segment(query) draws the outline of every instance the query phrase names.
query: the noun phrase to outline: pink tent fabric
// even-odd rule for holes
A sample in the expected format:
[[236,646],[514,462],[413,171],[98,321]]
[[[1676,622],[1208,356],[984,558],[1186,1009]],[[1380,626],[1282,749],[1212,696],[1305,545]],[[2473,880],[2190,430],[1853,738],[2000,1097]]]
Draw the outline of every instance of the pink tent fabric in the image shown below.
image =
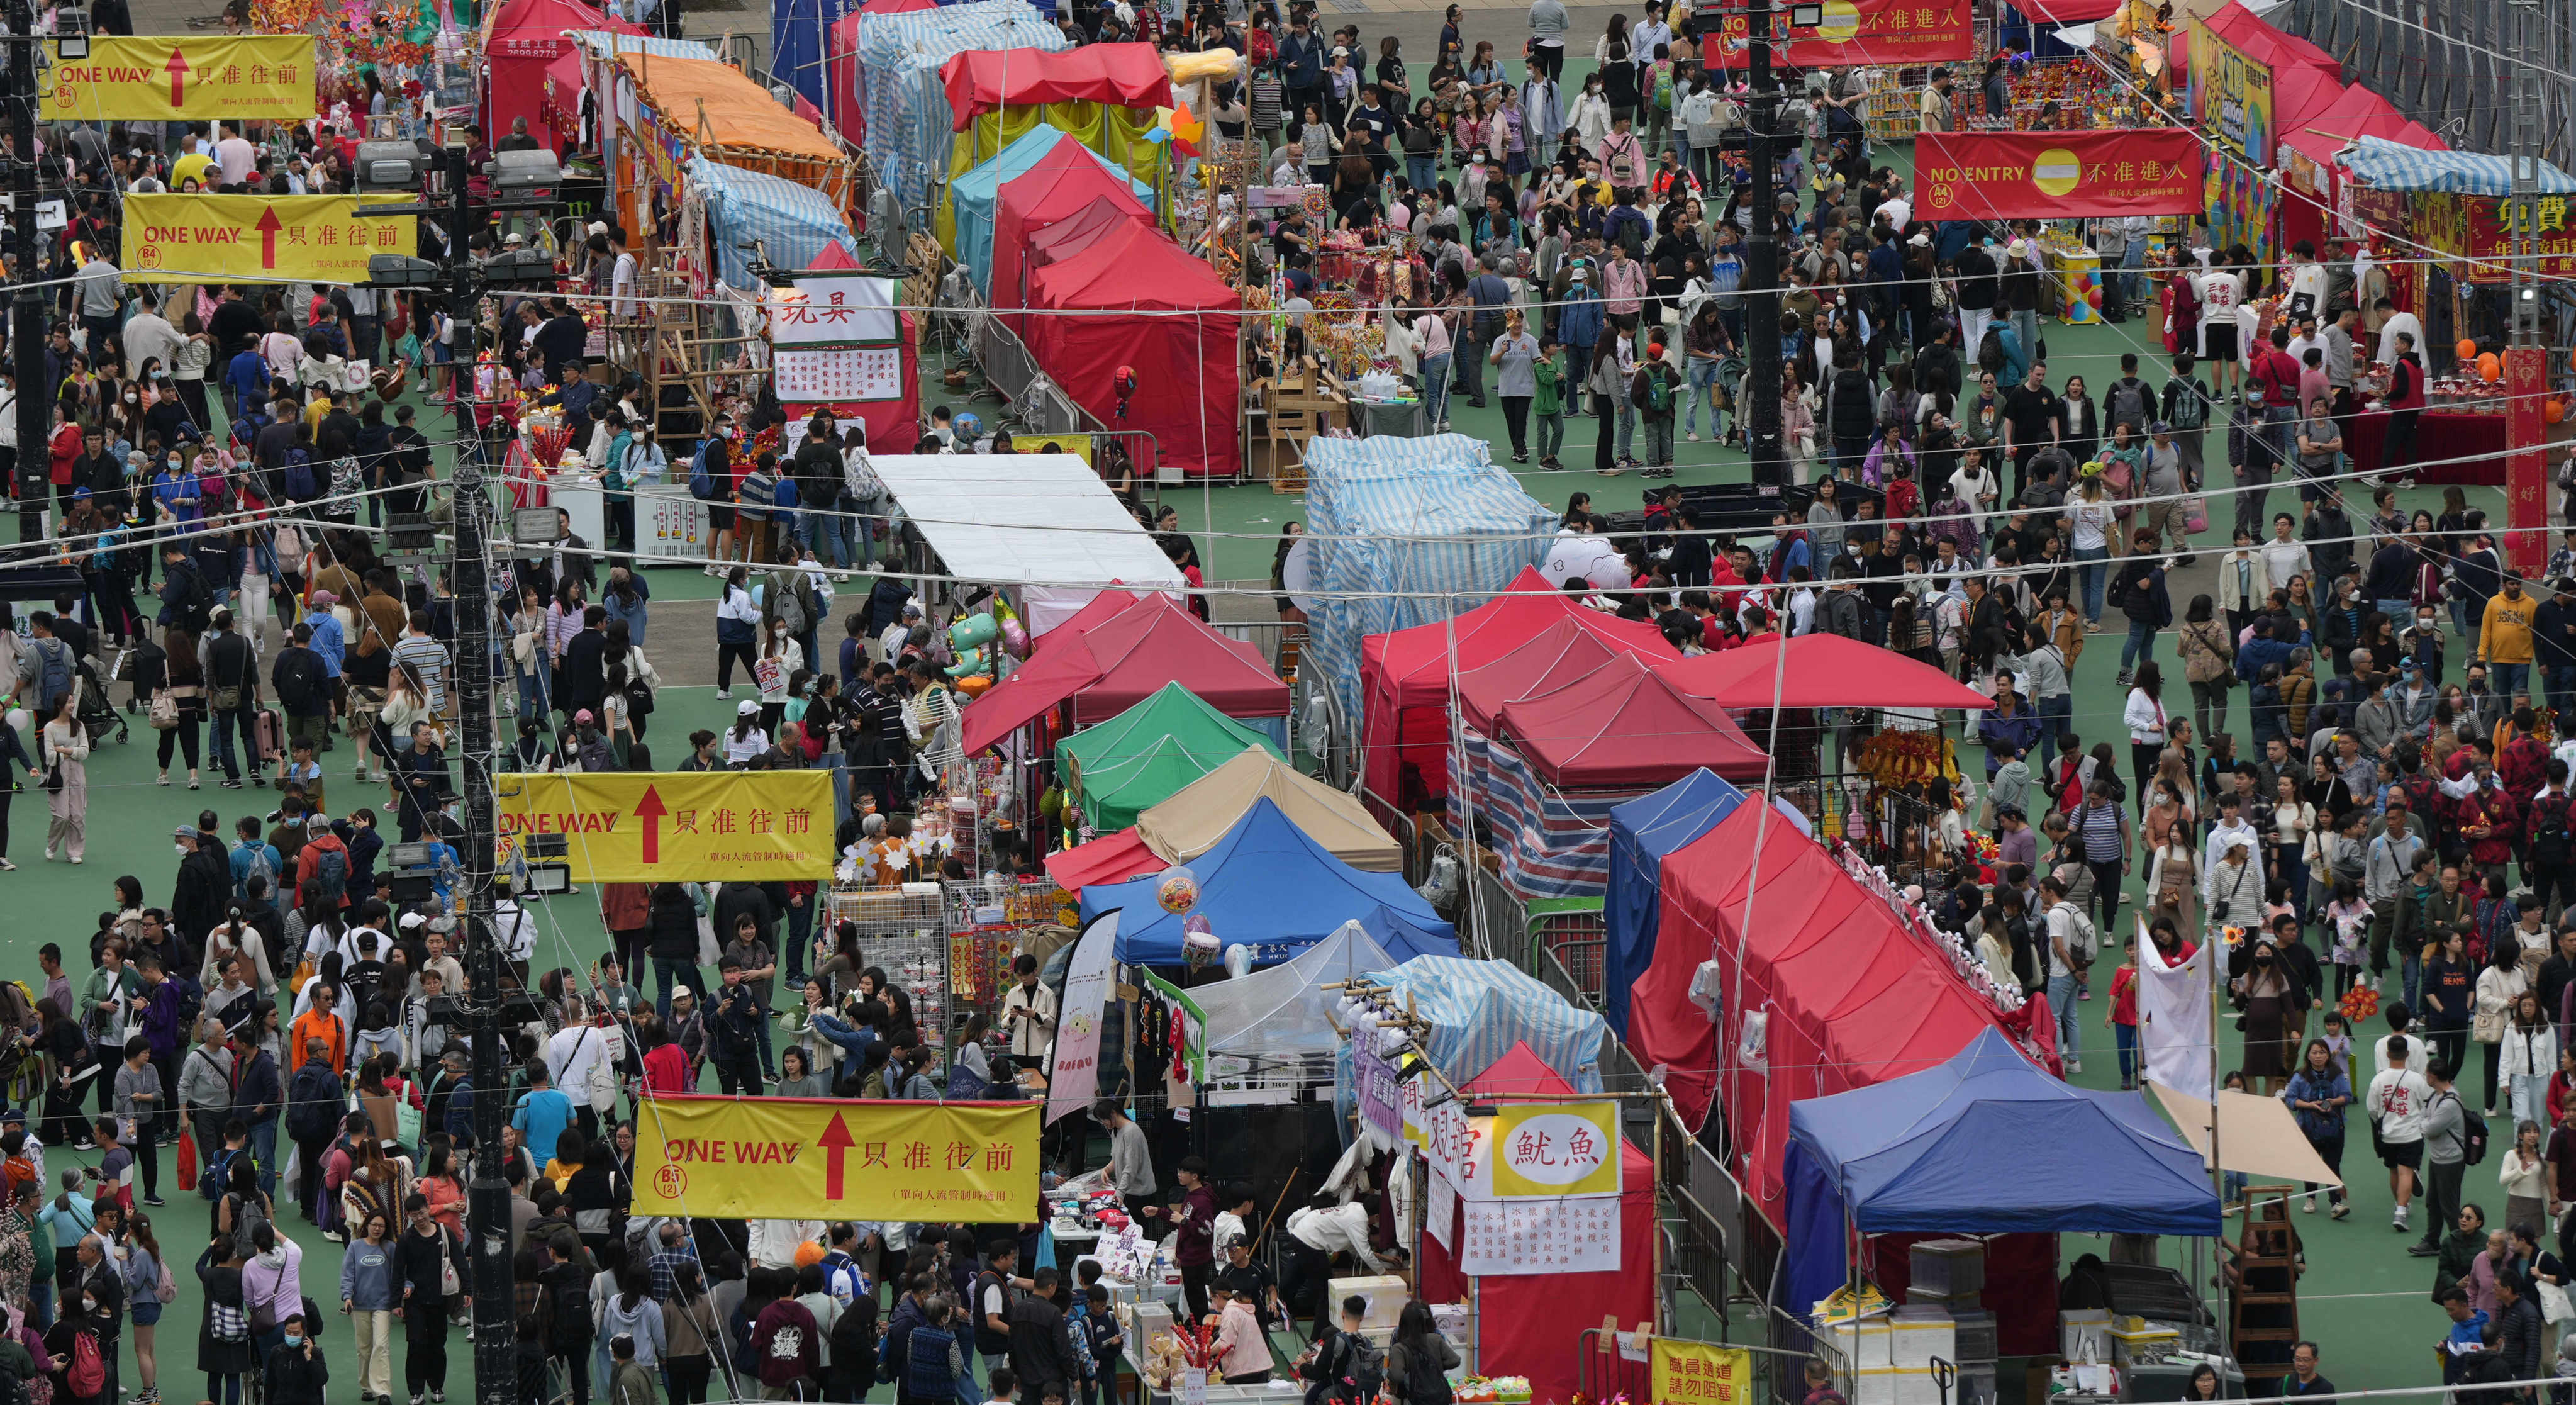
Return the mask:
[[863,17],[872,14],[890,15],[937,8],[937,0],[867,0],[833,23],[826,33],[826,91],[833,127],[854,144],[865,144],[865,110],[856,93],[860,67],[857,51]]
[[[1906,930],[1886,904],[1851,878],[1826,849],[1759,805],[1744,805],[1702,837],[1662,860],[1660,929],[1652,964],[1633,984],[1628,1041],[1642,1067],[1667,1066],[1669,1089],[1682,1116],[1694,1126],[1722,1104],[1742,1163],[1741,1180],[1767,1218],[1778,1224],[1782,1210],[1782,1171],[1792,1100],[1828,1095],[1918,1072],[1948,1059],[1977,1034],[2000,1023],[1990,1003],[1967,986],[1927,938]],[[1719,1025],[1689,998],[1690,984],[1700,962],[1717,960],[1726,991]],[[1759,1069],[1739,1057],[1743,1013],[1768,1012]],[[1764,824],[1757,898],[1747,923],[1747,894],[1756,886],[1754,856],[1757,829]]]
[[1285,716],[1289,710],[1289,691],[1254,646],[1222,636],[1164,595],[1152,595],[1116,607],[1121,592],[1107,592],[1047,636],[1032,659],[965,709],[961,745],[970,756],[998,743],[1012,731],[1062,703],[1072,702],[1077,726],[1106,721],[1176,680],[1219,711],[1238,718]]
[[2208,17],[2207,26],[2213,34],[2239,51],[2271,65],[2275,94],[2276,131],[2288,125],[2279,121],[2279,94],[2286,70],[2305,67],[2340,85],[2341,63],[2321,47],[2273,27],[2239,3],[2229,3]]
[[1864,642],[1828,634],[1811,634],[1784,641],[1775,634],[1722,653],[1702,655],[1663,666],[1659,671],[1687,692],[1711,698],[1729,709],[1770,709],[1776,700],[1782,708],[1887,707],[1981,709],[1993,706],[1991,700],[1949,677],[1942,670]]
[[1466,724],[1491,737],[1497,715],[1508,702],[1545,696],[1593,675],[1625,651],[1571,618],[1559,618],[1492,662],[1458,673],[1456,684],[1460,715]]
[[[1027,280],[1042,267],[1080,252],[1117,225],[1136,223],[1135,209],[1140,205],[1128,191],[1123,200],[1115,196],[1098,196],[1080,209],[1045,223],[1025,226],[1025,238],[1016,245],[996,244],[994,255],[995,278],[988,306],[1013,309],[1026,305]],[[999,315],[1017,333],[1023,330],[1025,313],[1007,310]]]
[[1717,703],[1683,692],[1659,671],[1632,655],[1618,655],[1557,690],[1503,704],[1498,730],[1547,784],[1564,789],[1642,791],[1671,783],[1701,767],[1729,779],[1760,778],[1768,759]]
[[2283,127],[2279,137],[2280,145],[2299,151],[2322,166],[2331,168],[2336,153],[2362,135],[2404,142],[2408,120],[2384,98],[2358,83],[2344,90],[2341,97],[2298,127]]
[[1078,894],[1085,885],[1119,883],[1149,873],[1159,872],[1171,865],[1145,845],[1136,828],[1130,827],[1070,849],[1051,852],[1043,861],[1048,874],[1061,886]]
[[1167,70],[1154,46],[1144,43],[1094,44],[1056,54],[1027,50],[960,52],[943,66],[942,77],[954,116],[954,130],[963,132],[978,114],[1005,106],[1079,100],[1133,108],[1172,106],[1172,90]]
[[[1479,1322],[1476,1360],[1470,1364],[1479,1374],[1527,1376],[1534,1400],[1566,1401],[1577,1391],[1582,1332],[1609,1318],[1631,1325],[1653,1316],[1654,1165],[1651,1156],[1623,1139],[1621,1150],[1624,1189],[1621,1198],[1621,1268],[1614,1272],[1483,1277],[1475,1283]],[[1571,1097],[1576,1091],[1524,1042],[1520,1041],[1461,1090],[1481,1102]],[[1420,1291],[1427,1301],[1453,1301],[1466,1298],[1468,1285],[1455,1256],[1430,1233],[1420,1239]],[[1463,1243],[1463,1209],[1454,1208],[1446,1236],[1452,1244]]]
[[548,67],[575,48],[565,34],[574,31],[598,31],[642,36],[643,28],[608,16],[583,0],[506,0],[486,23],[484,126],[495,139],[510,132],[516,119],[525,117],[533,131],[547,128],[543,107],[544,83]]
[[[1030,171],[1003,184],[998,193],[992,242],[991,293],[987,306],[1014,307],[1022,305],[1024,252],[1029,237],[1036,231],[1079,216],[1104,204],[1128,217],[1125,222],[1150,226],[1153,214],[1135,197],[1130,181],[1103,168],[1097,161],[1043,161]],[[1081,219],[1082,227],[1103,235],[1121,221],[1104,222],[1095,217]]]
[[1526,568],[1497,598],[1454,618],[1363,639],[1361,670],[1365,789],[1387,805],[1408,804],[1406,774],[1416,773],[1425,801],[1447,794],[1448,717],[1453,673],[1489,664],[1559,619],[1569,619],[1623,651],[1661,660],[1679,657],[1649,621],[1628,621],[1586,607],[1555,589],[1534,568]]

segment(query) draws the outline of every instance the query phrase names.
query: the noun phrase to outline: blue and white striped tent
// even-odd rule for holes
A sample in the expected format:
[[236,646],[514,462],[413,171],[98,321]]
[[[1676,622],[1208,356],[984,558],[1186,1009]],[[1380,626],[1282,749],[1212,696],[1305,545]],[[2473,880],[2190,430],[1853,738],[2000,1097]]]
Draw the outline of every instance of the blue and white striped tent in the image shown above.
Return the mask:
[[1331,592],[1422,592],[1419,598],[1323,599],[1309,612],[1307,656],[1330,686],[1341,714],[1355,726],[1360,713],[1361,638],[1442,620],[1484,603],[1544,558],[1560,516],[1528,495],[1505,466],[1495,464],[1485,442],[1464,435],[1444,434],[1421,438],[1314,439],[1307,447],[1307,531],[1313,536],[1311,585],[1321,598]]
[[1500,879],[1508,891],[1521,902],[1571,898],[1606,898],[1608,891],[1612,809],[1638,797],[1636,792],[1570,793],[1560,791],[1538,776],[1512,745],[1496,742],[1463,721],[1458,724],[1465,775],[1454,776],[1445,798],[1450,821],[1463,831],[1471,819],[1486,828],[1500,863]]
[[[2375,137],[2363,136],[2346,151],[2342,160],[2355,176],[2373,189],[2414,193],[2445,193],[2501,197],[2512,193],[2512,161],[2505,157],[2466,152],[2425,150]],[[2545,161],[2537,163],[2537,191],[2543,194],[2563,195],[2576,192],[2576,178]]]
[[782,268],[809,268],[824,249],[837,244],[855,257],[859,252],[843,213],[822,192],[776,176],[721,164],[701,156],[691,158],[687,169],[690,182],[704,194],[711,242],[715,247],[721,279],[730,286],[748,290],[756,285],[749,265],[756,256],[755,241],[765,245],[769,261]]
[[948,58],[965,51],[1033,49],[1053,54],[1071,46],[1051,21],[1024,0],[973,0],[967,3],[894,15],[867,14],[861,19],[858,46],[857,96],[866,116],[866,149],[879,182],[894,190],[907,210],[924,205],[932,186],[946,173],[955,120],[940,73]]
[[659,57],[713,60],[721,57],[712,45],[698,41],[668,39],[654,36],[625,34],[602,31],[574,31],[568,36],[592,55],[613,55],[623,53],[638,53]]
[[[1398,1006],[1409,1000],[1429,1029],[1421,1040],[1424,1054],[1452,1079],[1462,1084],[1491,1065],[1522,1041],[1581,1094],[1603,1091],[1600,1058],[1607,1026],[1600,1015],[1574,1006],[1549,987],[1506,962],[1424,955],[1367,978],[1393,989]],[[1337,1086],[1350,1088],[1348,1041],[1336,1053]]]

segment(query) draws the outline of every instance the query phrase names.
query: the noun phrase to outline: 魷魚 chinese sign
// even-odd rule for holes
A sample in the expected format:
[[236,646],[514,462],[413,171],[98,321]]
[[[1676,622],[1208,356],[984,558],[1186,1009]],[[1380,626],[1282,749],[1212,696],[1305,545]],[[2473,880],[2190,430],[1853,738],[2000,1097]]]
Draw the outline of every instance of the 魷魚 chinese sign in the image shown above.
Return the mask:
[[1498,1106],[1490,1141],[1492,1193],[1498,1199],[1616,1196],[1624,1190],[1618,1103],[1606,1101],[1508,1104]]
[[1678,1341],[1657,1337],[1650,1346],[1652,1405],[1744,1405],[1753,1398],[1750,1351],[1700,1342]]
[[504,861],[529,833],[564,836],[564,859],[575,882],[829,880],[833,863],[833,800],[829,772],[791,771],[679,773],[506,774],[496,777],[496,820]]
[[2186,127],[2089,132],[1991,132],[1925,133],[1916,139],[1917,216],[1932,221],[2171,215],[2200,212],[2204,203],[2204,150],[2196,134]]
[[41,87],[41,113],[46,120],[145,120],[302,119],[316,115],[315,37],[306,34],[223,38],[175,36],[93,36],[88,57],[68,60],[55,55]]
[[1040,1214],[1038,1164],[1039,1108],[1034,1102],[990,1104],[681,1096],[650,1098],[640,1108],[633,1192],[637,1215],[990,1223],[1030,1221]]
[[[325,282],[365,281],[371,254],[416,255],[417,219],[412,215],[360,217],[358,197],[130,193],[123,201],[122,269],[138,281],[192,283],[308,281]],[[380,196],[367,203],[398,203],[398,197]]]

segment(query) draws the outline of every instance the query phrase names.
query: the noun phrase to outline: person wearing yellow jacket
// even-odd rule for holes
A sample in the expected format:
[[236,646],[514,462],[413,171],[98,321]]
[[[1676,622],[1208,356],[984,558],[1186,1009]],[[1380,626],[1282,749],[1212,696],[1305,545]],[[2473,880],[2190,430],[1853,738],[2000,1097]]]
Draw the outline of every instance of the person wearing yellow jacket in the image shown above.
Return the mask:
[[2534,656],[2533,620],[2537,610],[2537,600],[2524,592],[2522,577],[2517,573],[2507,573],[2502,580],[2502,592],[2488,600],[2480,627],[2477,659],[2487,665],[2492,689],[2500,704],[2509,709],[2523,692]]

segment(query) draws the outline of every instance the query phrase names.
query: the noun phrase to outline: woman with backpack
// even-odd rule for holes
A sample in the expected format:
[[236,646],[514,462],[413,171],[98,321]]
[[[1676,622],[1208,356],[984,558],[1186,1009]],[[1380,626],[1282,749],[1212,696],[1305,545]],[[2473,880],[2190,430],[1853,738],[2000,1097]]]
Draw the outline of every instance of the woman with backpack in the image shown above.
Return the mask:
[[251,1335],[241,1273],[246,1258],[232,1236],[218,1232],[198,1259],[195,1270],[203,1291],[204,1303],[197,1359],[199,1369],[207,1376],[206,1405],[244,1405],[243,1377],[256,1368],[256,1354]]
[[1461,1364],[1456,1351],[1438,1331],[1427,1303],[1416,1297],[1403,1307],[1388,1352],[1384,1387],[1399,1405],[1447,1405],[1454,1398],[1445,1373]]

